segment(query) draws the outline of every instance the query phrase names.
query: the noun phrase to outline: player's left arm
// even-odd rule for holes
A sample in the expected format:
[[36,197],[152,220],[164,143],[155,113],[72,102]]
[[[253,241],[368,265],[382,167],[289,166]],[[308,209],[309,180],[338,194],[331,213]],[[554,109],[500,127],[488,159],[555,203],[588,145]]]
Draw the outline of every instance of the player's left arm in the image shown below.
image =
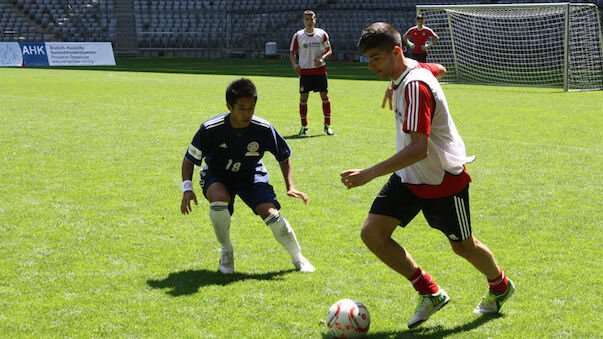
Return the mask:
[[440,39],[438,35],[434,33],[434,35],[430,44],[432,46],[436,44]]
[[319,67],[322,63],[326,61],[326,59],[332,55],[332,49],[329,38],[327,33],[325,31],[325,34],[323,40],[323,44],[324,50],[322,54],[322,55],[316,57],[315,60],[315,65]]
[[427,50],[438,42],[440,38],[439,37],[434,31],[430,29],[431,40],[432,41],[421,47],[421,49],[426,51]]
[[327,58],[331,56],[333,51],[331,45],[330,44],[327,48],[326,46],[323,54],[322,53],[321,60],[324,62]]
[[283,138],[276,130],[274,126],[270,125],[270,133],[269,135],[270,141],[266,142],[267,150],[273,154],[278,162],[285,182],[288,196],[302,199],[306,205],[308,201],[308,198],[306,194],[297,190],[294,185],[292,172],[290,162],[291,149]]
[[306,205],[308,202],[308,198],[306,193],[296,190],[293,181],[293,177],[289,157],[285,160],[279,162],[279,165],[284,178],[287,190],[287,195],[291,197],[302,199]]

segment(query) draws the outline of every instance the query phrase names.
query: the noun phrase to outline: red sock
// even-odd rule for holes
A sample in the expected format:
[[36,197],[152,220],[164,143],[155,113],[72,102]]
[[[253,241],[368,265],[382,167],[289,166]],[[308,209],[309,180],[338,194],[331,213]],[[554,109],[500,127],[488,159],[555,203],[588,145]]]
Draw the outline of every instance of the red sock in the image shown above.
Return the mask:
[[508,286],[507,278],[502,268],[498,277],[492,280],[488,279],[488,282],[490,286],[490,290],[494,293],[497,294],[501,294],[505,292]]
[[416,272],[412,277],[408,279],[412,284],[415,290],[421,295],[434,294],[438,292],[439,288],[432,279],[433,278],[419,267]]
[[299,109],[301,121],[302,126],[307,126],[307,102],[300,102],[299,107]]
[[330,126],[331,120],[330,122],[330,118],[331,108],[330,99],[325,99],[327,100],[323,100],[322,109],[323,109],[324,119],[324,123]]

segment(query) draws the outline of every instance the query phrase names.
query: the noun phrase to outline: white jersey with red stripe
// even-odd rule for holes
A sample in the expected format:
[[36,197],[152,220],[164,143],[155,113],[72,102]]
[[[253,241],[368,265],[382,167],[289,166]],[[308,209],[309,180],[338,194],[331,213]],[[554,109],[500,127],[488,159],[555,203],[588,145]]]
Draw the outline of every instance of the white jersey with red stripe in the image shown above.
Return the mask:
[[464,143],[458,132],[450,114],[444,93],[439,83],[430,71],[419,66],[419,63],[411,59],[407,59],[410,65],[394,83],[398,87],[394,90],[393,99],[395,107],[396,129],[396,143],[398,152],[410,144],[411,140],[411,132],[422,132],[419,128],[424,119],[419,108],[425,103],[419,103],[419,83],[425,84],[430,91],[435,102],[429,129],[429,144],[428,154],[426,158],[412,165],[394,172],[401,177],[402,183],[437,185],[441,184],[446,171],[456,175],[464,171],[463,165],[474,160],[475,156],[467,157]]
[[302,70],[309,69],[314,69],[323,67],[327,64],[324,62],[317,67],[314,62],[315,58],[323,55],[326,48],[330,47],[330,42],[328,34],[324,30],[315,27],[313,33],[309,34],[305,29],[301,29],[294,34],[291,42],[290,51],[297,51],[299,56],[299,64]]

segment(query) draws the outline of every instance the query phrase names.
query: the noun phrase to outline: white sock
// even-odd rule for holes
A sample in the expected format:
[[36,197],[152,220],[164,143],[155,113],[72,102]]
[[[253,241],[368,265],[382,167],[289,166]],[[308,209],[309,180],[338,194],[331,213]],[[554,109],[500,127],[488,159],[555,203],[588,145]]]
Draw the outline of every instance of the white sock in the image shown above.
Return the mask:
[[264,221],[271,229],[275,238],[288,252],[290,254],[293,261],[296,262],[300,260],[301,253],[299,244],[297,240],[294,232],[285,218],[280,215],[280,213],[276,212],[267,217]]
[[210,205],[209,216],[212,223],[217,240],[222,246],[222,250],[224,251],[233,252],[233,247],[230,238],[229,233],[229,229],[231,218],[228,208],[229,203],[225,202],[211,202]]

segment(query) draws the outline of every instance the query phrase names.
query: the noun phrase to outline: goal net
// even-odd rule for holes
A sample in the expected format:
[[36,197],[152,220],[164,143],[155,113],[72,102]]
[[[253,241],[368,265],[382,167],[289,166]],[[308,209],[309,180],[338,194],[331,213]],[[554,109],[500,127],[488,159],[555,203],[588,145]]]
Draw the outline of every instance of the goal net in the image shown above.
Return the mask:
[[429,50],[428,61],[444,64],[448,71],[445,80],[452,82],[486,84],[555,87],[561,87],[567,90],[603,89],[603,55],[600,18],[598,8],[591,4],[550,3],[546,4],[503,5],[467,5],[443,6],[431,5],[427,6],[417,5],[417,13],[424,16],[426,25],[437,33],[441,40]]

